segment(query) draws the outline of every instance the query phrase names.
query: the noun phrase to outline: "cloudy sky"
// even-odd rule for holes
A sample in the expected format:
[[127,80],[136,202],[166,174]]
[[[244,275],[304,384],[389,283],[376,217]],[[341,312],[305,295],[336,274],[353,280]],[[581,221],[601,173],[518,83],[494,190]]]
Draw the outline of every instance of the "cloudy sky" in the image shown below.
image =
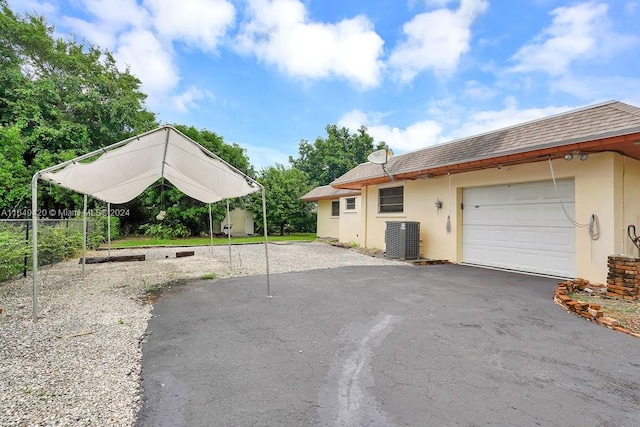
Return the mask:
[[14,12],[44,15],[60,37],[70,35],[112,51],[121,67],[127,67],[142,80],[148,107],[159,115],[161,123],[182,124],[212,131],[246,148],[252,163],[258,168],[286,162],[289,155],[297,156],[298,141],[325,136],[325,125],[336,124],[355,130],[364,124],[377,141],[385,141],[397,154],[612,99],[640,106],[640,0],[578,1],[542,0],[78,0],[8,0]]

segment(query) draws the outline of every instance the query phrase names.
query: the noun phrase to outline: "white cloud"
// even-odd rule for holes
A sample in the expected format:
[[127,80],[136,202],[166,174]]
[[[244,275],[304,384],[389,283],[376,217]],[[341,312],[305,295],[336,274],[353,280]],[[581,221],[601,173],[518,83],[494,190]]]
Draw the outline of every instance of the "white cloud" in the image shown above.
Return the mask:
[[353,110],[342,117],[338,122],[338,126],[349,128],[352,132],[362,126],[366,126],[368,134],[374,138],[376,142],[383,141],[396,153],[401,153],[422,148],[442,142],[442,129],[439,123],[432,120],[428,120],[417,122],[404,129],[379,123],[376,117],[379,114],[367,114],[358,110]]
[[129,65],[133,74],[139,77],[143,83],[143,88],[149,95],[149,103],[154,104],[155,98],[163,96],[175,88],[180,80],[179,71],[173,60],[170,52],[160,42],[152,32],[147,30],[134,30],[121,35],[118,40],[118,47],[114,55],[120,65]]
[[89,11],[104,25],[104,29],[113,32],[117,32],[132,26],[139,28],[145,27],[149,19],[149,15],[145,8],[139,6],[135,0],[111,0],[107,2],[103,0],[82,0],[85,10]]
[[[477,135],[565,112],[577,108],[568,106],[519,109],[515,98],[509,97],[505,99],[505,105],[503,109],[472,112],[460,105],[453,103],[451,99],[438,100],[433,102],[427,113],[431,118],[415,122],[403,129],[393,126],[381,123],[382,115],[378,113],[365,113],[359,110],[354,110],[343,115],[337,124],[353,130],[366,125],[368,134],[372,136],[377,141],[385,141],[397,154],[420,149],[437,144],[445,143],[471,136]],[[446,120],[432,118],[441,116],[442,108],[446,108],[449,113]]]
[[275,65],[283,72],[291,76],[315,79],[321,79],[335,76],[344,78],[364,88],[377,86],[380,82],[383,63],[378,59],[381,54],[384,41],[373,29],[371,22],[363,16],[343,20],[337,23],[325,23],[313,22],[308,19],[305,7],[299,0],[249,0],[248,12],[252,18],[243,24],[237,42],[237,47],[241,52],[254,55],[264,62]]
[[220,41],[235,22],[235,6],[228,0],[145,0],[145,5],[147,5],[153,16],[154,27],[159,35],[174,40],[181,40],[191,45],[196,46],[204,50],[211,51],[215,50]]
[[613,33],[607,14],[608,10],[608,4],[588,2],[569,7],[562,7],[555,9],[550,13],[554,16],[550,26],[542,31],[532,42],[522,47],[512,58],[517,64],[510,70],[518,72],[528,72],[537,71],[559,76],[569,71],[571,65],[579,61],[590,60],[602,60],[602,56],[607,56],[617,50],[626,48],[636,43],[637,38]]
[[210,91],[200,89],[194,86],[188,88],[180,94],[173,97],[172,102],[175,110],[181,113],[187,113],[198,108],[198,101],[204,99],[213,99],[214,97]]
[[91,44],[98,46],[103,49],[113,50],[116,45],[117,36],[115,32],[107,30],[103,27],[75,17],[63,17],[62,20],[66,26],[72,29],[74,33],[78,35]]
[[505,106],[502,110],[484,111],[473,113],[467,116],[464,120],[462,126],[449,132],[446,139],[448,141],[476,135],[496,130],[561,113],[576,108],[567,106],[555,107],[551,106],[542,108],[538,108],[518,109],[516,100],[509,96],[505,101]]
[[11,9],[15,13],[24,13],[22,12],[35,13],[40,14],[46,16],[52,16],[53,14],[57,14],[58,10],[56,4],[49,1],[27,0],[9,0],[8,3]]
[[164,0],[145,0],[141,5],[135,0],[81,0],[83,7],[93,15],[95,19],[85,20],[69,16],[61,18],[62,22],[76,34],[91,43],[112,51],[119,67],[123,70],[128,67],[132,73],[142,81],[142,91],[148,94],[147,105],[152,108],[171,108],[182,113],[198,108],[198,101],[214,97],[211,93],[195,87],[189,87],[178,93],[181,81],[180,70],[173,44],[180,41],[204,51],[213,51],[235,21],[235,8],[229,0],[183,0],[179,2]]
[[455,71],[461,56],[470,50],[471,32],[471,26],[477,17],[488,9],[488,2],[484,0],[461,0],[460,6],[456,11],[444,8],[416,15],[412,20],[404,24],[403,31],[407,37],[393,52],[389,60],[390,65],[401,82],[407,83],[413,80],[417,74],[425,70],[432,70],[438,74],[448,74]]
[[551,87],[553,89],[565,92],[590,102],[605,101],[614,99],[629,103],[633,105],[640,105],[640,79],[637,78],[612,75],[610,76],[578,76],[564,77],[557,81],[552,83]]

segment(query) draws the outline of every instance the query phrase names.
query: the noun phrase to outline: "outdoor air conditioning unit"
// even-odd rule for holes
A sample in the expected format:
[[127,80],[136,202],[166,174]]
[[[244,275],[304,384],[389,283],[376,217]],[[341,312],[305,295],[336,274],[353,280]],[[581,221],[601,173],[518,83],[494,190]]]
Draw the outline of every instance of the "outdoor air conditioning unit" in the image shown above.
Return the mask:
[[420,242],[420,222],[414,221],[386,221],[385,237],[386,249],[385,255],[387,258],[413,260],[419,258]]

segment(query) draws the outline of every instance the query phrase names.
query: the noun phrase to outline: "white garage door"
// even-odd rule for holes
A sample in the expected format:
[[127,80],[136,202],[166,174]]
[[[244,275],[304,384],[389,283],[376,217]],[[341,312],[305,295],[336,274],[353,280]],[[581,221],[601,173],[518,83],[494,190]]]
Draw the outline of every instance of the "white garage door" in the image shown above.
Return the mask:
[[[477,265],[495,267],[562,277],[575,277],[575,229],[566,217],[564,213],[552,181],[463,189],[463,262]],[[575,209],[574,180],[557,180],[558,192],[566,210],[573,218]]]

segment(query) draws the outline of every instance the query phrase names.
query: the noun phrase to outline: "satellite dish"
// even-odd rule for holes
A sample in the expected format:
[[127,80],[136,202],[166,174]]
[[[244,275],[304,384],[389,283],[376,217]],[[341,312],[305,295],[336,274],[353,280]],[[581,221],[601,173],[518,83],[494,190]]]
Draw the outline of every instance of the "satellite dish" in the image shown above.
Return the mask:
[[375,151],[370,154],[367,158],[371,163],[378,164],[386,164],[393,155],[392,149],[384,148]]

